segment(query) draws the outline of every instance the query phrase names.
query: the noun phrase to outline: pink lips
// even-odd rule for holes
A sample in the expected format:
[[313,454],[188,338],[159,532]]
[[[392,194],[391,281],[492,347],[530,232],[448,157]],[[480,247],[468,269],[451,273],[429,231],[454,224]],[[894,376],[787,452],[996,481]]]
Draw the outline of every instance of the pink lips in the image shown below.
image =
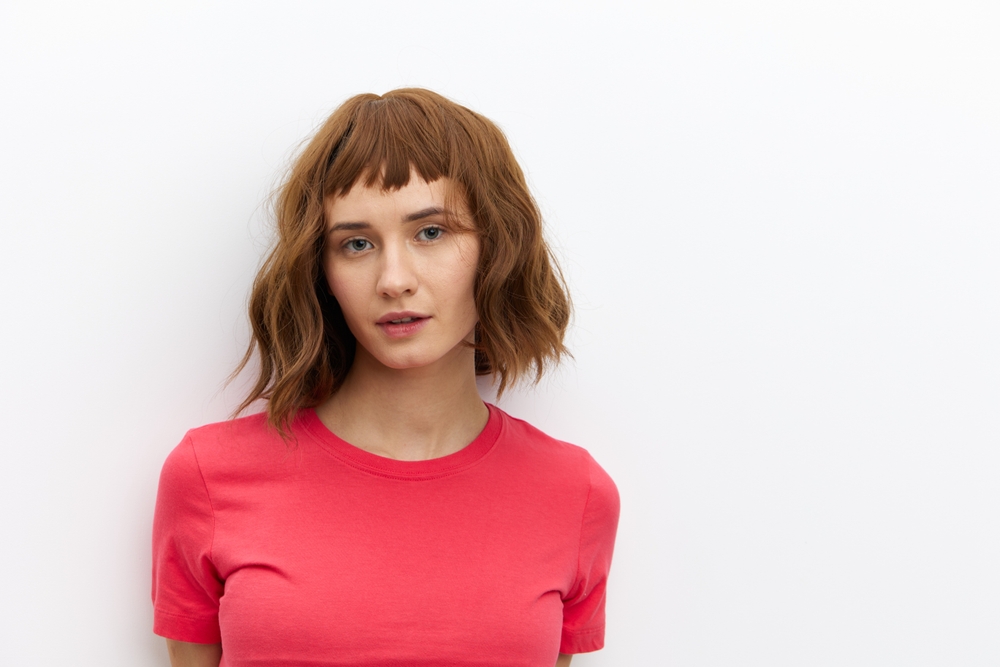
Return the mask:
[[[381,317],[376,324],[385,334],[391,338],[403,338],[414,334],[421,330],[429,320],[429,316],[424,316],[417,313],[409,312],[393,312]],[[412,317],[412,321],[398,324],[392,322],[391,320],[407,319]]]

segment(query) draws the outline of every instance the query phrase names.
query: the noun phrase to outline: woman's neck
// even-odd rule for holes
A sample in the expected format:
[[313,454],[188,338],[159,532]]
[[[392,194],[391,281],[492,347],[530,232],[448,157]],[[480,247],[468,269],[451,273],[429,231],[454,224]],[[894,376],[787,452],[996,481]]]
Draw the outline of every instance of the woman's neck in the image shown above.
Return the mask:
[[478,392],[475,378],[474,351],[468,348],[461,348],[432,365],[404,370],[388,368],[370,356],[359,346],[355,360],[340,390],[316,408],[317,415],[332,432],[348,443],[377,455],[400,460],[423,460],[442,457],[460,450],[471,442],[485,427],[489,413]]

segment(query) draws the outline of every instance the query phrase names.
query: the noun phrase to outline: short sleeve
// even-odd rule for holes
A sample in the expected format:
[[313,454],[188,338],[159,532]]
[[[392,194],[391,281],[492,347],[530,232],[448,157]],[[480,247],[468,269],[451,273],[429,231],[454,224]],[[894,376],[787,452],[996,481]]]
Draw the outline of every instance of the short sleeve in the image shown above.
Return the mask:
[[582,517],[577,578],[570,592],[564,599],[563,625],[560,652],[570,654],[600,650],[604,646],[606,585],[611,563],[620,510],[620,500],[617,488],[608,474],[588,455],[590,467],[590,488]]
[[214,535],[214,515],[209,495],[196,456],[192,440],[188,435],[168,456],[161,471],[153,521],[152,597],[154,609],[154,633],[167,638],[194,643],[216,643],[220,641],[218,613],[223,584],[212,562],[212,543]]

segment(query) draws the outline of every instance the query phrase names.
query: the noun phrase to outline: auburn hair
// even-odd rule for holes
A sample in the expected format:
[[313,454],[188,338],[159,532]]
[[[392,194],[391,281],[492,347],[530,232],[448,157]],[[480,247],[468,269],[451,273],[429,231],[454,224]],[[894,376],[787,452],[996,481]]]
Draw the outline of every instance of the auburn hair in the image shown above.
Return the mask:
[[260,364],[256,382],[235,414],[264,398],[269,423],[283,433],[298,410],[317,405],[339,389],[353,361],[356,344],[337,302],[328,290],[322,262],[326,224],[324,204],[329,198],[345,194],[360,178],[368,188],[378,183],[385,191],[406,186],[412,170],[429,183],[446,176],[457,188],[453,196],[463,196],[481,244],[474,293],[479,321],[475,331],[475,368],[477,375],[498,374],[498,395],[529,374],[537,384],[547,366],[569,354],[563,342],[572,307],[563,276],[543,237],[541,216],[503,132],[490,120],[432,91],[408,87],[380,95],[362,94],[350,98],[332,113],[295,159],[273,202],[277,237],[254,281],[248,307],[253,337],[233,376],[238,375],[257,354]]

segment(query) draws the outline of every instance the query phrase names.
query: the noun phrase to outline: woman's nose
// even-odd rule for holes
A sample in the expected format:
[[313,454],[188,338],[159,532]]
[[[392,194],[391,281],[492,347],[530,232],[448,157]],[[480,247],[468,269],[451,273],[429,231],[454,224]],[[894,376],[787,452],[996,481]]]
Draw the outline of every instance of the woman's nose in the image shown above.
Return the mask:
[[377,290],[380,295],[392,298],[397,298],[407,293],[414,294],[418,283],[416,272],[411,254],[406,247],[391,245],[385,248],[381,258],[381,264]]

